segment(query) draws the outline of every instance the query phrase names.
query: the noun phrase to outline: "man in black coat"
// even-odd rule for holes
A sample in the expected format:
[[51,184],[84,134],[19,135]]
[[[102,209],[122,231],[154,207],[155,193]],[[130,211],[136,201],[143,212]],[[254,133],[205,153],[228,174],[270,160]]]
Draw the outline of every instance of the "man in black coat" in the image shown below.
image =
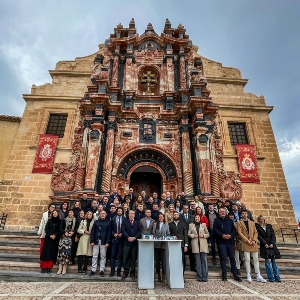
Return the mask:
[[187,233],[186,226],[183,221],[179,221],[179,213],[176,211],[174,211],[173,216],[173,222],[170,222],[169,225],[170,235],[172,236],[176,236],[178,240],[182,240],[181,244],[182,250],[182,256],[183,272],[184,274],[185,266],[185,252],[189,251],[188,250],[188,237]]
[[220,261],[222,272],[222,281],[227,281],[227,273],[226,260],[228,256],[229,258],[231,267],[231,271],[234,277],[234,280],[241,282],[241,278],[238,276],[238,272],[236,267],[235,256],[235,240],[236,230],[233,221],[226,216],[226,210],[223,208],[219,208],[219,217],[214,220],[213,228],[215,235],[219,253]]
[[116,216],[113,217],[111,221],[112,234],[111,243],[112,241],[111,252],[111,258],[110,260],[111,272],[108,277],[113,277],[115,272],[116,257],[116,255],[118,259],[117,276],[117,277],[121,277],[121,271],[123,256],[123,243],[122,228],[122,224],[125,218],[123,215],[123,211],[122,207],[118,207]]
[[135,220],[135,212],[132,210],[130,210],[128,216],[130,218],[124,220],[122,223],[122,234],[124,239],[123,256],[123,260],[124,272],[121,278],[123,282],[128,275],[131,268],[130,276],[134,280],[136,277],[135,272],[136,262],[137,248],[138,244],[137,239],[141,238],[141,234],[140,223],[138,220]]
[[106,218],[106,212],[101,210],[99,220],[95,221],[91,231],[90,238],[90,243],[93,248],[93,252],[92,265],[90,276],[94,276],[97,268],[97,263],[99,251],[100,251],[100,276],[104,278],[104,272],[106,261],[106,255],[107,249],[109,245],[111,237],[111,223]]
[[[188,232],[189,226],[189,224],[194,223],[194,218],[193,216],[189,214],[189,208],[187,204],[183,205],[183,212],[179,217],[179,221],[183,222],[184,223],[186,227],[186,231]],[[189,255],[190,265],[190,270],[196,272],[195,265],[195,258],[193,253],[192,252],[191,244],[191,240],[192,239],[188,238],[188,251],[185,253]]]

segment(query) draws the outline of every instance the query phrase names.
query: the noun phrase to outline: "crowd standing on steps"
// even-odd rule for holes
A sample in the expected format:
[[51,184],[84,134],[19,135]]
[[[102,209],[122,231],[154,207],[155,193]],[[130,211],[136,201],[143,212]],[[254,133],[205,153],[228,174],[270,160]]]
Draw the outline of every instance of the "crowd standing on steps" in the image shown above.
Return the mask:
[[[107,192],[103,195],[96,194],[92,199],[84,192],[79,200],[61,203],[58,210],[54,203],[49,204],[47,211],[43,213],[38,231],[40,238],[40,261],[41,273],[50,273],[54,263],[58,264],[57,275],[66,275],[68,266],[77,263],[79,275],[96,276],[99,256],[100,260],[99,275],[104,278],[107,257],[110,261],[110,270],[109,277],[117,276],[124,281],[129,275],[132,280],[136,280],[137,240],[147,235],[151,235],[155,238],[154,249],[155,269],[158,281],[164,283],[166,278],[165,246],[162,239],[168,236],[173,236],[182,241],[181,245],[183,274],[186,268],[186,256],[189,255],[189,264],[190,270],[196,272],[198,281],[208,281],[208,256],[210,243],[213,266],[217,264],[216,247],[218,252],[223,281],[227,281],[227,258],[229,258],[231,271],[234,280],[241,282],[241,267],[244,263],[246,270],[246,281],[252,283],[251,268],[253,266],[258,282],[264,283],[268,281],[261,276],[258,255],[265,260],[266,271],[269,282],[282,282],[275,259],[280,259],[280,254],[276,244],[276,238],[272,225],[267,223],[264,217],[260,215],[255,223],[252,215],[243,202],[219,199],[216,203],[209,203],[209,197],[195,195],[190,201],[183,192],[173,198],[170,191],[163,192],[159,198],[157,191],[148,196],[144,190],[140,195],[135,195],[132,187],[123,198],[115,187],[111,193]],[[253,265],[249,260],[253,257]]]

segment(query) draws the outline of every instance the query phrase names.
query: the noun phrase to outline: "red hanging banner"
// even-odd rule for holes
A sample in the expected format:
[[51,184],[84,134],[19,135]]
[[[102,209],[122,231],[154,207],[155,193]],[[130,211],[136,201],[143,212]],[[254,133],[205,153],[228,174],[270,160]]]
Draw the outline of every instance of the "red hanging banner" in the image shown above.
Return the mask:
[[39,141],[36,153],[34,164],[32,171],[32,173],[38,173],[51,174],[53,169],[54,159],[59,136],[55,135],[47,134],[40,134]]
[[254,145],[242,144],[236,144],[236,146],[238,161],[240,177],[240,181],[243,183],[260,183],[260,179],[259,178],[257,161],[256,156],[255,149]]

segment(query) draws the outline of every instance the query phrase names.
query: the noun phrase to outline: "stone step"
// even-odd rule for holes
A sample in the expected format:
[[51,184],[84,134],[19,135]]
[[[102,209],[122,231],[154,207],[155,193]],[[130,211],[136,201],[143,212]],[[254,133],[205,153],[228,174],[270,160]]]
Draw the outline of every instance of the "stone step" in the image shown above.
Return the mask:
[[40,261],[40,257],[39,255],[23,253],[8,253],[0,252],[0,261],[4,261],[17,262],[15,261],[22,262],[32,262],[37,263]]
[[[8,261],[0,261],[0,270],[28,271],[39,272],[40,270],[40,264],[37,262],[30,262]],[[290,265],[286,263],[282,264],[278,259],[278,267],[281,274],[287,274],[300,275],[300,261],[297,261],[297,264]],[[208,266],[209,272],[216,272],[221,274],[221,272],[219,263],[215,266],[209,263]],[[78,269],[76,264],[74,265],[68,265],[68,273],[75,274]],[[189,271],[189,265],[186,268],[186,276],[190,275],[189,274],[194,276],[196,273]],[[265,271],[265,267],[263,262],[260,263],[260,268],[263,274]],[[107,263],[105,271],[108,275],[110,272],[109,263]],[[58,269],[58,265],[56,263],[53,267],[53,273],[56,273]],[[242,274],[246,274],[245,267],[242,267],[241,270]],[[230,271],[229,265],[227,266],[229,273]],[[90,270],[90,263],[89,268]],[[99,262],[98,265],[99,268]]]
[[23,242],[27,243],[34,242],[40,242],[40,237],[37,235],[12,235],[14,234],[6,235],[2,234],[1,236],[0,234],[0,242],[8,241]]
[[[68,273],[65,275],[57,275],[54,271],[49,274],[41,274],[40,272],[30,271],[4,270],[0,270],[0,281],[35,282],[43,282],[47,281],[62,282],[70,281],[75,282],[97,282],[101,281],[106,282],[112,282],[121,281],[121,277],[108,277],[109,270],[105,270],[105,277],[100,277],[98,271],[95,276],[81,275],[73,273]],[[300,279],[300,275],[281,274],[281,280]],[[221,279],[221,272],[217,272],[209,271],[208,278],[211,279]],[[196,280],[196,275],[194,272],[186,271],[184,276],[186,280]],[[228,279],[232,278],[231,272],[228,272]],[[132,282],[131,278],[127,277],[125,281]],[[266,278],[266,274],[262,274],[263,277]],[[245,276],[242,276],[243,280],[246,280]]]
[[40,247],[40,243],[39,238],[38,240],[32,241],[24,241],[6,240],[0,240],[0,247],[3,246],[16,247],[21,248],[23,247],[38,248]]
[[39,254],[39,248],[37,247],[23,247],[5,246],[0,246],[0,253],[13,253],[17,254],[19,253],[26,254]]
[[11,230],[0,230],[0,238],[2,234],[3,235],[10,235],[27,236],[37,236],[37,230],[27,231],[23,231],[19,230],[21,231]]

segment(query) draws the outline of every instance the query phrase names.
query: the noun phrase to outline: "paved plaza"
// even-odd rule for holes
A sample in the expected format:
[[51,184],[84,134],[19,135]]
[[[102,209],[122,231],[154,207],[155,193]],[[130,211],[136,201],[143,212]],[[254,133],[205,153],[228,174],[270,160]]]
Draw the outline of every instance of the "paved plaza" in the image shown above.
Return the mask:
[[278,300],[287,299],[300,299],[300,280],[285,280],[280,283],[266,283],[264,284],[256,282],[249,284],[245,281],[238,283],[230,279],[226,283],[219,280],[210,280],[207,282],[200,282],[193,280],[187,280],[184,290],[172,290],[165,284],[155,283],[155,290],[139,290],[136,282],[104,282],[96,281],[87,283],[73,282],[32,282],[28,283],[20,282],[0,282],[0,299],[45,300],[55,299],[56,300],[68,298],[73,300],[84,299],[111,299],[130,300],[134,299],[143,300],[163,300],[176,299],[180,300],[205,299],[215,300],[224,299],[243,299],[247,300],[266,299]]

